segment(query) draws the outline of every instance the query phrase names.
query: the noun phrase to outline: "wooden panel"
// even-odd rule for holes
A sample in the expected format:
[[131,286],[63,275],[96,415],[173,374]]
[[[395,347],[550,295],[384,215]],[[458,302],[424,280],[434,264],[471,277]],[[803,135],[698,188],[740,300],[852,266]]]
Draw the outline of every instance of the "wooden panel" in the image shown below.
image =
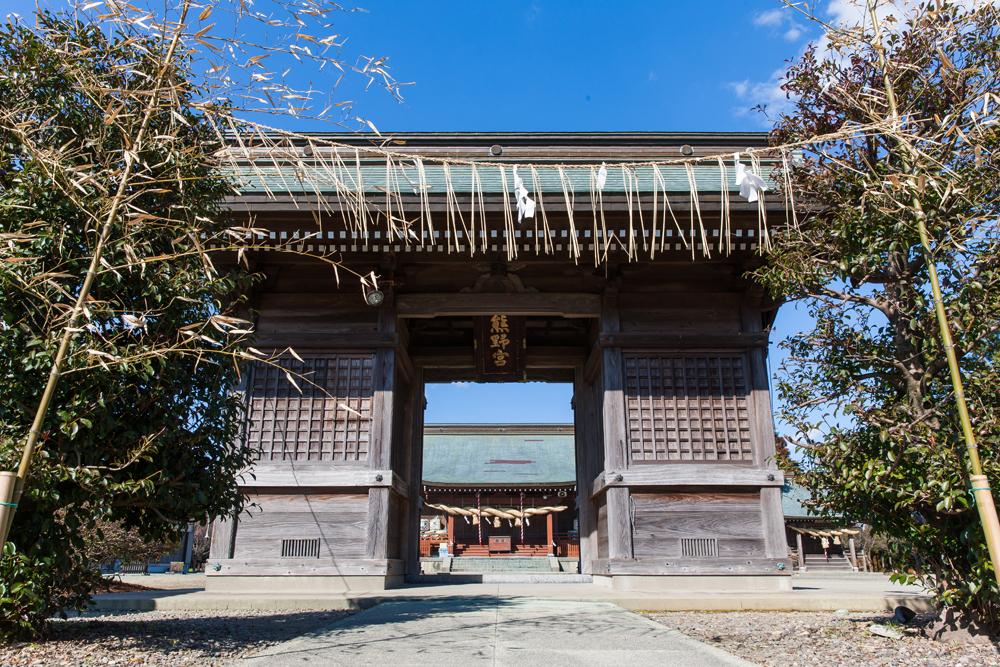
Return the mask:
[[630,333],[649,332],[665,335],[706,333],[714,335],[740,333],[740,297],[739,293],[723,294],[702,294],[694,293],[669,295],[665,298],[654,295],[622,295],[621,331]]
[[631,461],[675,462],[682,461],[717,462],[754,462],[745,356],[741,354],[723,355],[690,355],[643,353],[625,354],[625,388],[628,419],[629,452]]
[[[372,410],[374,354],[333,354],[307,357],[302,363],[294,359],[281,360],[277,366],[258,363],[253,366],[249,390],[248,438],[250,446],[258,448],[261,461],[368,461]],[[302,390],[296,389],[288,379],[287,370]]]
[[764,538],[759,496],[755,493],[681,493],[669,494],[633,493],[634,511],[634,548],[636,557],[659,557],[678,558],[682,556],[681,539],[713,538],[717,540],[717,558],[742,557],[767,557]]
[[318,284],[328,283],[331,293],[283,293],[265,292],[258,307],[259,314],[256,330],[258,336],[267,338],[289,334],[323,333],[327,334],[376,332],[379,311],[366,305],[359,293],[339,294],[332,292],[335,288],[328,276],[327,280],[317,279]]
[[261,507],[240,519],[233,558],[280,558],[282,539],[320,539],[320,558],[365,558],[368,494],[268,494],[252,497]]

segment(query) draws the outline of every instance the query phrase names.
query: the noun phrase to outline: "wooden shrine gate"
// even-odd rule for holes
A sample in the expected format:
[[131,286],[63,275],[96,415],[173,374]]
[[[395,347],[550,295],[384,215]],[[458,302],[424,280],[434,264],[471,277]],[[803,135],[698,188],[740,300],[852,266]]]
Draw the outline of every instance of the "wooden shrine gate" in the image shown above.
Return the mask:
[[[680,230],[654,260],[630,261],[624,248],[589,266],[557,256],[572,241],[592,248],[594,238],[550,214],[552,253],[535,252],[535,223],[526,221],[516,235],[523,245],[516,259],[498,242],[483,255],[445,251],[445,237],[418,249],[388,238],[361,239],[333,230],[308,246],[318,253],[334,249],[358,272],[377,271],[379,297],[365,301],[354,283],[338,289],[328,264],[301,254],[254,252],[253,267],[268,277],[251,297],[260,350],[294,349],[301,361],[286,353],[275,366],[257,364],[246,373],[247,439],[261,451],[258,465],[240,483],[261,509],[216,524],[207,571],[209,590],[307,592],[381,589],[418,573],[424,382],[483,379],[483,365],[477,357],[477,321],[502,314],[524,325],[522,378],[573,382],[581,571],[620,589],[775,589],[791,587],[780,499],[783,476],[776,468],[766,362],[767,331],[776,307],[743,275],[761,260],[755,251],[758,205],[731,208],[733,253],[693,262],[688,248],[698,240]],[[527,135],[408,136],[406,146],[478,155],[502,139],[519,158],[569,154],[592,162],[677,153],[680,144],[706,153],[764,142],[764,135],[563,135]],[[245,193],[232,207],[253,212],[275,239],[292,238],[313,223],[299,201]],[[626,234],[632,197],[608,195],[607,233]],[[284,370],[309,378],[298,390],[287,381]],[[487,207],[487,219],[503,224],[500,204]],[[700,206],[700,216],[713,216],[710,192]],[[676,202],[678,216],[695,215]]]

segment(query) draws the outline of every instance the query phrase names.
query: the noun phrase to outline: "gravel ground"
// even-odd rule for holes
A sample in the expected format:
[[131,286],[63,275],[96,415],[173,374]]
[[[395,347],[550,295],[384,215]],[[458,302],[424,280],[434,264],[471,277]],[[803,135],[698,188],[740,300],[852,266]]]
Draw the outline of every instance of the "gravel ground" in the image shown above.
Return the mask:
[[0,646],[0,665],[7,667],[43,667],[70,665],[133,666],[218,665],[331,624],[351,612],[341,611],[305,612],[253,612],[220,611],[216,612],[154,612],[107,614],[99,616],[88,616],[53,622],[51,636],[45,642]]
[[[889,624],[892,615],[852,614],[841,616],[828,612],[765,612],[705,613],[676,612],[671,613],[646,613],[649,617],[665,625],[761,665],[774,666],[807,666],[862,665],[866,667],[939,667],[971,667],[1000,666],[1000,639],[991,644],[962,644],[934,641],[918,635],[918,627],[899,628],[907,635],[898,641],[871,634],[867,629],[872,623]],[[929,622],[930,618],[920,616],[911,625],[920,626]]]
[[[309,612],[154,612],[107,614],[53,622],[51,638],[41,643],[0,646],[0,667],[31,667],[72,665],[133,666],[219,665],[289,639],[326,627],[351,612],[337,611]],[[867,614],[840,616],[833,613],[773,612],[708,613],[647,613],[647,617],[756,663],[771,666],[811,666],[862,665],[866,667],[961,667],[1000,666],[1000,643],[968,645],[932,641],[920,636],[916,627],[903,629],[907,636],[897,641],[869,634],[867,627],[873,623],[889,623],[890,617]],[[929,619],[919,617],[915,627]]]

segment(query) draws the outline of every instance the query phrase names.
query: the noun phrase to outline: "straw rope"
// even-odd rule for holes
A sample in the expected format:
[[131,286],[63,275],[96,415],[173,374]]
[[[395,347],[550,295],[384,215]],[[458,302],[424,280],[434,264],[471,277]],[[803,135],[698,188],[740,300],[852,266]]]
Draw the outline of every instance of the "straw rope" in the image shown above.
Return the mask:
[[[519,240],[531,234],[535,253],[554,254],[560,233],[569,239],[560,245],[575,263],[589,250],[580,237],[590,237],[594,266],[607,261],[609,253],[620,248],[631,263],[666,251],[668,240],[681,244],[693,258],[733,253],[731,174],[726,162],[735,163],[733,152],[602,164],[600,179],[594,164],[484,160],[448,155],[427,155],[372,145],[354,145],[324,137],[281,130],[261,124],[237,127],[232,119],[223,117],[217,131],[228,148],[219,154],[224,167],[245,179],[236,188],[248,188],[252,183],[270,199],[284,193],[299,207],[299,193],[308,192],[315,200],[319,212],[339,215],[353,237],[368,243],[374,230],[391,240],[400,239],[407,248],[442,245],[447,253],[485,253],[492,244],[511,261],[517,259],[519,250],[532,248]],[[783,190],[786,227],[797,228],[799,219],[790,187],[790,172],[796,161],[795,152],[830,142],[886,131],[883,123],[852,126],[805,141],[741,150],[747,173]],[[612,227],[605,216],[605,174],[618,171],[628,220]],[[501,225],[487,225],[482,177],[493,169],[500,186]],[[756,251],[763,253],[771,248],[765,190],[756,191]],[[709,178],[710,170],[717,172],[719,216],[705,217],[698,180]],[[529,222],[514,213],[516,167],[520,167],[535,210]],[[669,191],[662,171],[667,167],[682,168],[688,191]],[[385,184],[366,187],[364,168],[374,160],[384,162]],[[561,195],[544,199],[539,169],[555,174]],[[468,197],[459,198],[453,167],[469,167]],[[591,224],[579,229],[577,194],[589,199]],[[441,167],[444,192],[433,192],[426,166]],[[432,196],[443,203],[444,232],[436,228],[432,213]],[[682,225],[671,199],[688,202],[688,219]],[[568,230],[552,230],[550,219],[553,213],[564,214]],[[643,193],[638,169],[650,169],[651,189]],[[414,209],[404,208],[405,195],[416,197]],[[588,177],[573,179],[571,173],[586,171]]]
[[452,516],[461,516],[474,525],[478,525],[481,519],[493,519],[494,527],[499,527],[501,520],[507,520],[517,526],[522,525],[522,519],[526,525],[530,525],[530,517],[539,516],[565,511],[568,507],[564,505],[556,506],[546,506],[527,508],[521,510],[513,508],[495,508],[491,507],[469,508],[441,504],[425,503],[423,506],[443,512]]

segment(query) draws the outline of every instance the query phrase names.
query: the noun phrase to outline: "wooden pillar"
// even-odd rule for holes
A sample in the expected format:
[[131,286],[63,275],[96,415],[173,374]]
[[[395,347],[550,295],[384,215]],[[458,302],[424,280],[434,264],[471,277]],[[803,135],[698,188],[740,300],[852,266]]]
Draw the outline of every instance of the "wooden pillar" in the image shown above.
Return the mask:
[[849,537],[848,541],[850,550],[852,567],[855,572],[859,570],[856,550],[856,546],[855,541],[853,537]]
[[238,515],[235,514],[228,517],[216,519],[212,525],[212,536],[210,546],[210,559],[216,560],[233,558],[234,554],[235,542],[238,519]]
[[798,552],[799,570],[805,573],[806,569],[806,560],[801,533],[796,530],[796,543]]
[[578,510],[578,517],[580,552],[580,573],[585,574],[592,574],[593,560],[597,558],[597,524],[595,507],[591,497],[593,480],[600,470],[603,462],[603,451],[599,444],[599,421],[595,406],[594,387],[584,376],[584,368],[578,367],[575,371],[573,406],[574,410],[574,438],[575,442],[577,486],[576,503]]
[[403,529],[408,537],[405,554],[406,562],[406,574],[411,575],[420,575],[420,517],[422,505],[422,491],[423,423],[425,404],[422,371],[415,368],[409,387],[410,397],[407,407],[410,424],[410,436],[407,443],[408,451],[406,474],[409,493],[407,504],[408,509],[406,523]]
[[[761,346],[748,349],[751,426],[755,464],[772,471],[775,476],[780,475],[775,459],[775,438],[769,386],[770,380],[767,365],[767,350]],[[785,559],[789,556],[781,503],[781,486],[761,488],[761,515],[766,558]],[[742,331],[746,334],[763,334],[763,321],[760,301],[763,296],[761,292],[748,294],[741,308]]]
[[449,551],[449,555],[454,556],[455,554],[455,517],[450,514],[447,517],[447,535]]
[[[396,382],[396,367],[395,350],[391,348],[380,348],[374,353],[372,417],[368,463],[369,469],[386,470],[391,469],[394,426],[394,409],[395,403],[393,394]],[[368,527],[366,549],[366,558],[380,560],[389,558],[388,552],[390,521],[390,488],[386,487],[369,488]],[[386,290],[385,298],[379,310],[378,329],[380,333],[396,333],[396,314],[391,290]]]
[[[604,445],[604,469],[608,474],[623,471],[627,467],[626,444],[626,425],[623,382],[624,362],[621,348],[608,348],[602,349],[602,406]],[[628,487],[611,487],[606,490],[608,557],[612,559],[633,559],[632,529],[630,517],[630,495]],[[620,322],[617,291],[610,287],[603,296],[600,323],[601,334],[612,334],[620,331]]]
[[553,513],[548,513],[546,516],[547,544],[548,544],[547,550],[549,555],[554,555],[554,540],[553,517]]

